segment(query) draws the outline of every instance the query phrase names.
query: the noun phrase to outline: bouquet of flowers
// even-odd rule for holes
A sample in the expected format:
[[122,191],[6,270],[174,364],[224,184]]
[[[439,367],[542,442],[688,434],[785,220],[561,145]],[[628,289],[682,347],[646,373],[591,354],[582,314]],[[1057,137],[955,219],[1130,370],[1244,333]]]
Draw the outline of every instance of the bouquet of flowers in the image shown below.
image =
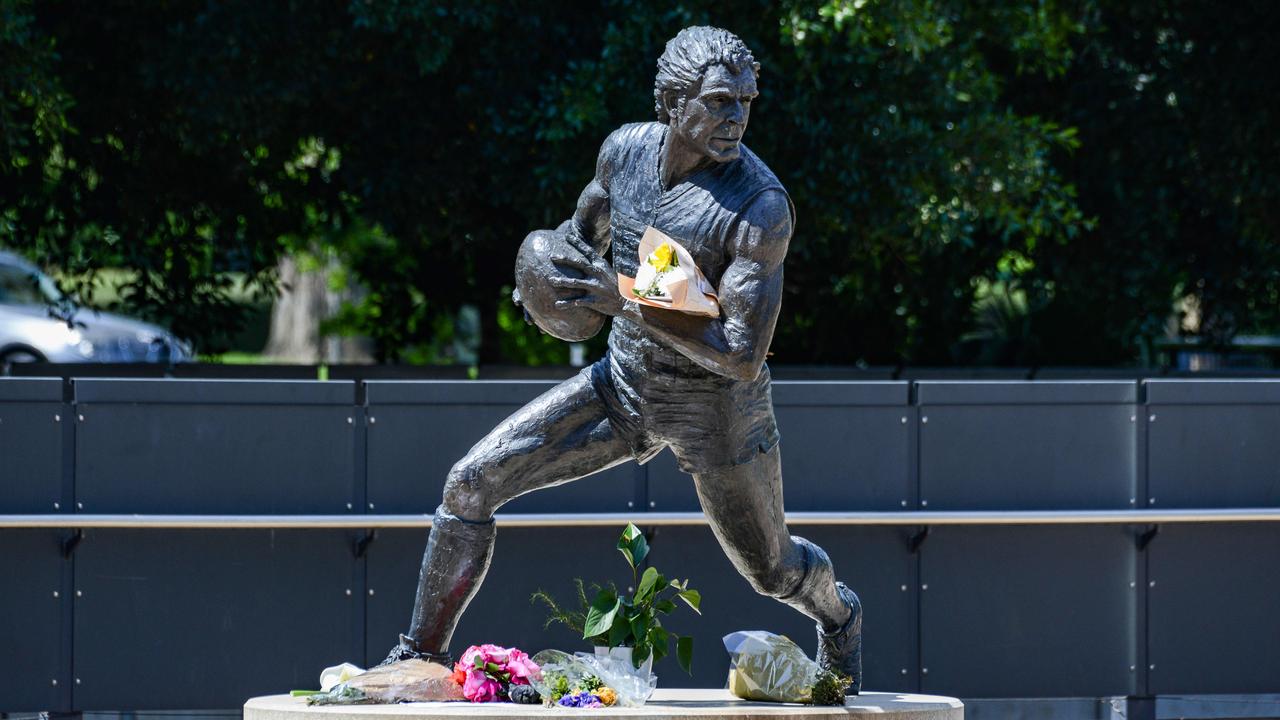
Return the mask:
[[714,289],[695,264],[691,255],[680,243],[653,227],[648,227],[640,240],[638,253],[641,260],[635,279],[619,274],[619,288],[623,297],[645,305],[718,318],[720,310]]
[[508,701],[512,686],[528,685],[541,674],[539,666],[531,660],[527,654],[517,648],[506,648],[490,644],[469,647],[454,666],[453,681],[462,686],[463,697],[473,702]]
[[819,705],[843,705],[846,690],[851,683],[850,678],[832,671],[824,670],[787,637],[764,631],[740,631],[724,636],[724,644],[731,657],[728,686],[731,693],[740,698],[757,701],[801,703]]
[[321,691],[295,690],[291,694],[295,696],[305,696],[309,705],[389,704],[404,702],[443,701],[460,701],[464,699],[463,690],[454,680],[448,667],[419,659],[407,659],[365,671],[348,663],[325,669],[321,676]]
[[640,673],[628,662],[607,656],[598,656],[580,652],[572,655],[558,650],[544,650],[534,657],[541,669],[540,675],[532,683],[540,695],[545,706],[595,708],[615,706],[636,707],[643,706],[656,685],[656,678],[650,673]]

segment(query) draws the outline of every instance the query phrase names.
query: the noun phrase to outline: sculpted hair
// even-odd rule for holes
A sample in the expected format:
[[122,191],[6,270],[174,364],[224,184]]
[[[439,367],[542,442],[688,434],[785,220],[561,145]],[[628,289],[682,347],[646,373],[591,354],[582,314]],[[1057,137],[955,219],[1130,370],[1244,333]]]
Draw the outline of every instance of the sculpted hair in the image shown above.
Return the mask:
[[658,59],[654,90],[655,106],[658,121],[665,124],[669,123],[671,117],[664,107],[663,95],[668,92],[676,92],[680,97],[679,104],[683,107],[684,97],[688,90],[700,82],[706,69],[713,64],[723,64],[736,73],[749,66],[758,77],[760,66],[744,43],[735,35],[727,30],[705,26],[697,26],[683,29],[667,43],[662,56]]

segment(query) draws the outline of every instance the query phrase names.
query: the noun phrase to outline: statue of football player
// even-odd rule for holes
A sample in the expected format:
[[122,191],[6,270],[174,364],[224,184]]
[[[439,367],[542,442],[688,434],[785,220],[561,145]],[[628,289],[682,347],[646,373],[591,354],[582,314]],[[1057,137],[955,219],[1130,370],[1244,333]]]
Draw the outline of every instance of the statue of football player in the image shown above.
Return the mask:
[[[449,642],[458,620],[486,573],[495,539],[494,513],[503,503],[528,492],[578,479],[632,459],[643,463],[668,446],[693,482],[710,527],[735,567],[757,591],[788,604],[817,622],[819,663],[854,678],[849,692],[858,693],[861,680],[861,607],[856,594],[835,579],[829,556],[812,542],[790,535],[784,521],[779,448],[766,357],[781,304],[784,260],[795,220],[792,203],[773,172],[741,142],[757,87],[758,64],[740,38],[722,29],[692,26],[670,40],[659,60],[654,92],[658,121],[625,125],[607,137],[599,153],[595,176],[580,196],[574,216],[554,231],[536,231],[527,237],[517,258],[517,301],[540,327],[561,339],[580,340],[595,334],[609,316],[613,318],[605,357],[529,403],[488,433],[449,473],[424,556],[411,626],[387,661],[415,657],[447,661]],[[684,246],[716,292],[721,316],[714,318],[642,305],[620,295],[618,275],[637,276],[639,240],[650,225]],[[612,265],[602,257],[611,247]]]

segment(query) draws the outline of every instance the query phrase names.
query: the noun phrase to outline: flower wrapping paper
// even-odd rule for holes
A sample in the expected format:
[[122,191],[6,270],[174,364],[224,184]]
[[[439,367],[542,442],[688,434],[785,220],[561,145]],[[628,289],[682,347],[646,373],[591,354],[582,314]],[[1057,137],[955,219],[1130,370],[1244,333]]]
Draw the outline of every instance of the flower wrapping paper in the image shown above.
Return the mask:
[[639,242],[639,269],[634,279],[618,273],[619,292],[629,301],[653,307],[718,318],[720,311],[714,288],[698,268],[688,250],[675,240],[650,225]]

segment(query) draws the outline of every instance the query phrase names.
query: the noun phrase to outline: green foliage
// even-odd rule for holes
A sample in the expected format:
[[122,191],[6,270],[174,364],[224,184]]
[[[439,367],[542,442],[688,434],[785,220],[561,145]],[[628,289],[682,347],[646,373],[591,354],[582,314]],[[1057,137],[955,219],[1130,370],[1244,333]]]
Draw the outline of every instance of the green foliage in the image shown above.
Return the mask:
[[553,702],[557,702],[562,697],[570,693],[571,689],[568,679],[565,675],[556,673],[548,679],[548,683],[551,687],[551,694],[549,699]]
[[[548,628],[554,624],[562,624],[580,634],[584,632],[587,615],[591,608],[591,604],[587,596],[588,588],[582,579],[576,577],[573,582],[575,587],[575,598],[577,609],[567,608],[559,604],[553,597],[543,590],[536,590],[531,597],[531,602],[540,602],[546,606],[549,612],[543,628]],[[593,595],[607,587],[596,584],[591,584],[590,589]],[[617,588],[610,582],[607,586],[616,596]]]
[[826,670],[821,672],[812,689],[812,704],[820,706],[845,705],[846,692],[852,683],[852,679],[847,676],[834,671]]
[[[802,362],[813,355],[843,362],[944,364],[958,360],[956,340],[968,329],[976,279],[994,275],[998,260],[1010,251],[1029,253],[1043,245],[1065,243],[1085,225],[1070,187],[1047,159],[1055,150],[1070,151],[1075,145],[1071,131],[1039,116],[1012,113],[1002,92],[1007,78],[1018,73],[1061,74],[1072,55],[1069,40],[1082,30],[1065,3],[1043,3],[1036,13],[1012,4],[919,1],[894,3],[830,2],[817,7],[793,2],[783,21],[783,44],[773,65],[792,85],[779,89],[778,106],[761,107],[754,148],[766,158],[788,156],[782,179],[795,197],[800,222],[788,261],[788,322],[782,323],[774,354],[779,362]],[[787,145],[805,150],[787,154]]]
[[1271,2],[1238,2],[1229,6],[1165,0],[1152,3],[1099,2],[1084,5],[1088,34],[1075,40],[1076,58],[1065,74],[1049,83],[1018,82],[1008,92],[1022,112],[1052,114],[1075,128],[1082,150],[1069,157],[1050,158],[1079,191],[1078,206],[1097,221],[1095,231],[1077,236],[1069,244],[1043,248],[1024,284],[1028,291],[1030,334],[1044,344],[1039,353],[1065,362],[1096,363],[1127,353],[1150,352],[1150,341],[1165,332],[1175,300],[1196,311],[1192,317],[1177,317],[1182,330],[1221,345],[1238,333],[1276,332],[1280,327],[1280,241],[1280,111],[1273,99],[1280,95],[1280,46],[1272,40],[1280,29],[1280,7]]
[[618,540],[617,549],[623,554],[634,574],[637,568],[642,564],[648,553],[648,545],[647,540],[641,531],[633,524],[629,523]]
[[627,561],[632,571],[632,586],[636,589],[630,596],[620,593],[612,583],[606,586],[595,584],[590,586],[595,593],[594,599],[588,602],[585,582],[578,578],[574,582],[579,610],[569,610],[558,604],[553,597],[541,590],[534,593],[531,600],[544,603],[550,611],[545,627],[559,622],[573,629],[598,646],[632,648],[632,660],[637,669],[651,654],[656,662],[669,654],[674,638],[678,665],[691,674],[693,643],[692,637],[675,635],[662,626],[660,616],[669,614],[677,608],[671,597],[678,597],[694,611],[700,615],[701,594],[688,586],[688,580],[669,580],[652,566],[638,570],[648,554],[648,544],[642,532],[633,524],[628,524],[619,538],[617,548]]
[[[364,291],[326,329],[373,336],[381,359],[437,360],[462,306],[479,311],[482,362],[564,363],[566,347],[524,324],[507,292],[517,245],[529,230],[562,222],[591,174],[600,141],[620,123],[651,119],[653,62],[676,30],[693,23],[723,24],[743,37],[764,67],[746,142],[773,168],[795,199],[798,222],[787,262],[786,295],[772,360],[781,363],[1117,362],[1134,358],[1162,332],[1174,299],[1199,308],[1199,330],[1218,339],[1280,325],[1280,243],[1274,242],[1280,181],[1275,111],[1278,9],[1264,0],[1234,4],[1230,13],[1188,0],[1133,4],[1107,0],[976,1],[748,0],[732,5],[695,0],[669,5],[616,0],[564,9],[523,0],[354,2],[307,5],[250,2],[76,5],[0,0],[0,241],[62,271],[91,303],[97,272],[124,267],[135,280],[108,304],[167,323],[211,353],[224,348],[249,315],[228,278],[237,277],[258,302],[274,294],[279,256],[316,247],[332,253]],[[979,323],[991,287],[1014,299],[1008,324]]]

